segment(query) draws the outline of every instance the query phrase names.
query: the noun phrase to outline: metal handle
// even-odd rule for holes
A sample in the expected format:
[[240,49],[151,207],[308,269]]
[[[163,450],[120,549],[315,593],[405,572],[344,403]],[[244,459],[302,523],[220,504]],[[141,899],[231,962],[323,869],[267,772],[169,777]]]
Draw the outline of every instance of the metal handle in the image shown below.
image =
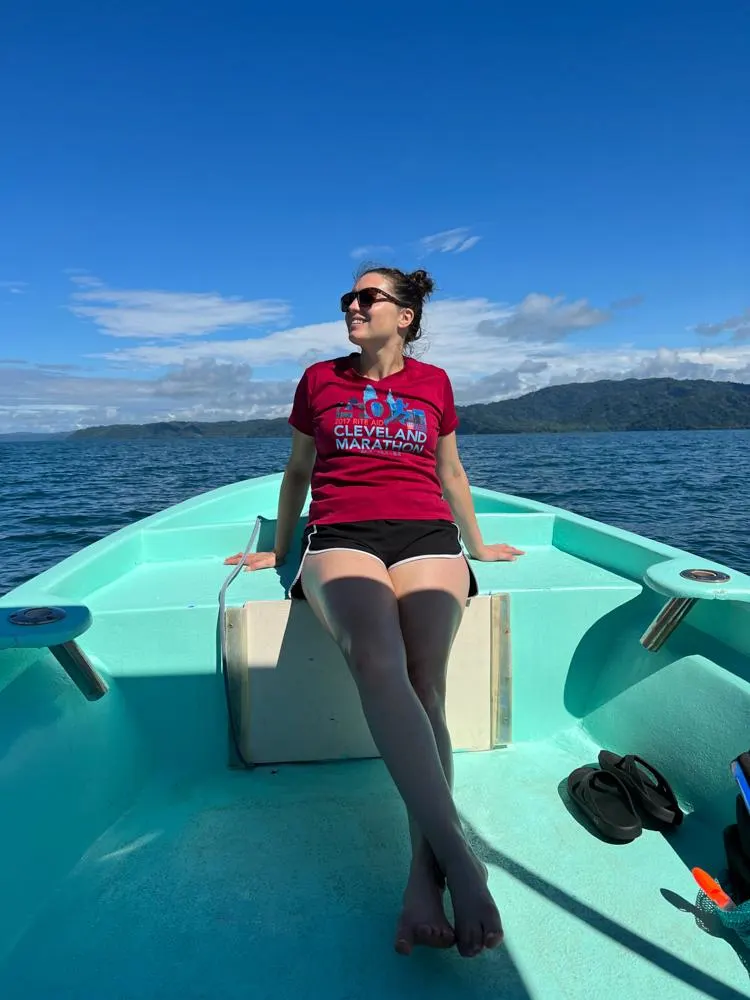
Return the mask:
[[641,638],[641,644],[648,650],[652,652],[658,651],[676,628],[684,619],[696,602],[697,598],[671,598],[665,605],[653,621]]
[[87,700],[92,701],[97,700],[109,691],[106,683],[93,667],[85,654],[75,641],[70,641],[60,645],[50,646],[50,651]]

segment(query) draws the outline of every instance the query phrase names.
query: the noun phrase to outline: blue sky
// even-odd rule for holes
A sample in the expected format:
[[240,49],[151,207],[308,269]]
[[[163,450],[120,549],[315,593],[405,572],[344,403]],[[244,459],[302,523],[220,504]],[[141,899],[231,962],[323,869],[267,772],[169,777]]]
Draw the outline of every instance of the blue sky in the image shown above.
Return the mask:
[[3,150],[0,180],[0,432],[67,429],[94,424],[176,418],[225,419],[285,414],[304,364],[350,349],[336,305],[362,255],[431,270],[440,288],[427,313],[423,358],[448,370],[460,401],[490,401],[559,382],[664,375],[750,381],[750,131],[748,127],[750,7],[740,1],[710,5],[568,3],[452,5],[447,13],[402,4],[297,6],[277,4],[270,13],[247,3],[101,5],[75,0],[69,5],[34,3],[4,12],[0,58]]

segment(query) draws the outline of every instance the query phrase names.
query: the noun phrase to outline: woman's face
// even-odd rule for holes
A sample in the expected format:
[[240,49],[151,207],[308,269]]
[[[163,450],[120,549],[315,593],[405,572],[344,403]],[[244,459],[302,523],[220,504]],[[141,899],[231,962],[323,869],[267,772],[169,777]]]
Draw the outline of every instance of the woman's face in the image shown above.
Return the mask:
[[[356,297],[350,304],[345,315],[350,341],[359,346],[370,344],[381,346],[391,340],[402,341],[414,314],[411,310],[383,297],[369,304],[363,303]],[[393,290],[387,277],[377,273],[366,273],[355,284],[353,291],[359,291],[363,289],[380,289],[388,295],[393,295]]]

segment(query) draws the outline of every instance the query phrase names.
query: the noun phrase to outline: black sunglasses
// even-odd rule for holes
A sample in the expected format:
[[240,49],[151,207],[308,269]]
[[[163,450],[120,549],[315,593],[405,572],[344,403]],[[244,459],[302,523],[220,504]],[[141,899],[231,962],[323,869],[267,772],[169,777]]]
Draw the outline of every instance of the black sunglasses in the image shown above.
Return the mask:
[[389,293],[380,288],[374,287],[369,287],[356,291],[350,291],[341,296],[340,304],[342,312],[346,312],[356,298],[360,307],[365,310],[371,308],[374,303],[378,301],[389,301],[403,307],[408,307],[408,305]]

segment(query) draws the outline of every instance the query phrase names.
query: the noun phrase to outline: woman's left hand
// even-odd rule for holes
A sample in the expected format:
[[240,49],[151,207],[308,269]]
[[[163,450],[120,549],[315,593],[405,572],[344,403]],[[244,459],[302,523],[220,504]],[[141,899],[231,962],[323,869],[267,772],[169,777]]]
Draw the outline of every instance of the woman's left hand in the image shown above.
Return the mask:
[[495,561],[513,561],[520,555],[526,554],[523,551],[505,543],[496,543],[483,546],[477,553],[472,554],[471,558],[480,561],[492,562]]

